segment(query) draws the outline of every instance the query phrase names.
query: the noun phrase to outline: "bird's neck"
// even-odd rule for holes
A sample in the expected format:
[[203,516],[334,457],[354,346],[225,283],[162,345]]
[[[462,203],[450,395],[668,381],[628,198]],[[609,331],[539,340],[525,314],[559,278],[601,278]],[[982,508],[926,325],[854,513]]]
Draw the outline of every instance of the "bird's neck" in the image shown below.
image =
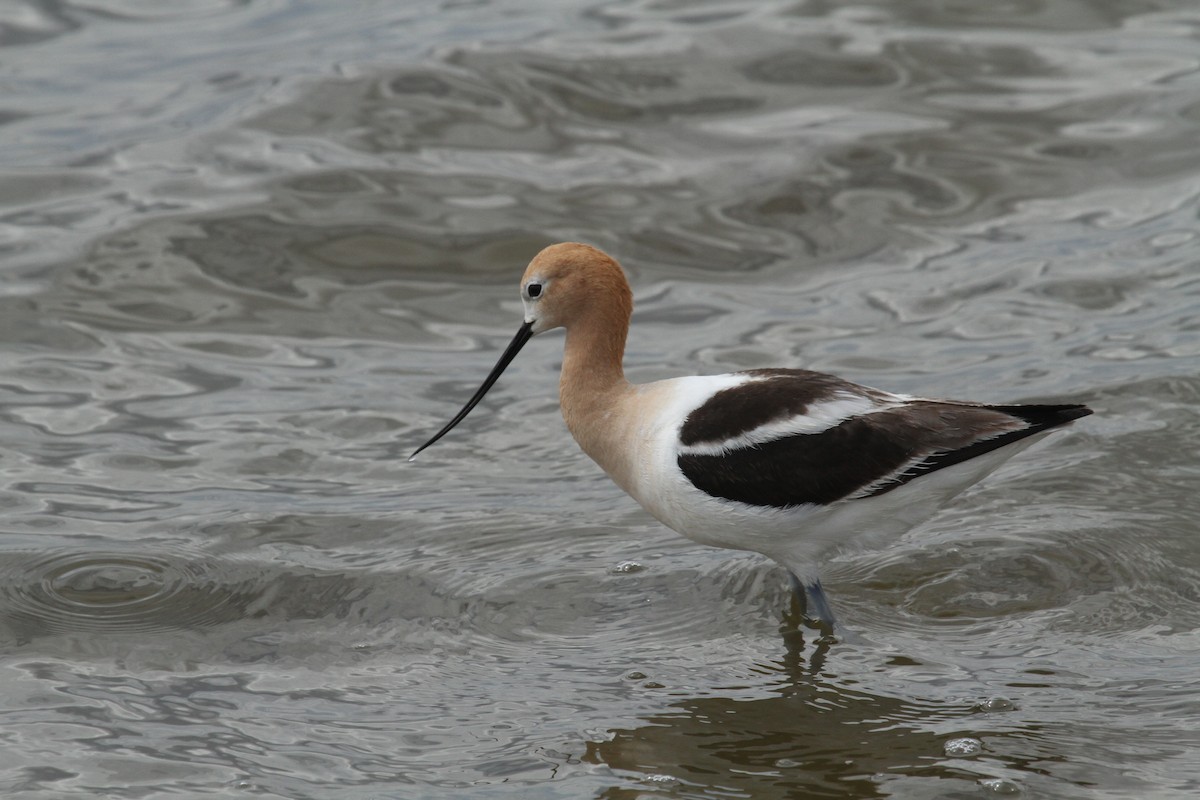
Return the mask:
[[614,454],[609,452],[613,447],[614,413],[624,397],[632,389],[623,372],[622,362],[628,326],[628,316],[621,317],[614,311],[609,318],[599,317],[580,321],[586,324],[573,325],[567,329],[560,383],[560,402],[563,416],[569,430],[585,452],[607,469]]

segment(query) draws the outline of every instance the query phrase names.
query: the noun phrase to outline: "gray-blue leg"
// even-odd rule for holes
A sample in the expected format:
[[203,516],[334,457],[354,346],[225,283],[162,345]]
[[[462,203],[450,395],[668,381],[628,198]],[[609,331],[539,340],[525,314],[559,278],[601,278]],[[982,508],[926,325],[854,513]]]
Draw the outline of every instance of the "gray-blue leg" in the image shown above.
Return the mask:
[[806,619],[832,631],[835,625],[835,617],[824,593],[819,578],[807,583],[802,582],[797,576],[789,572],[789,578],[791,587],[799,605],[802,614]]

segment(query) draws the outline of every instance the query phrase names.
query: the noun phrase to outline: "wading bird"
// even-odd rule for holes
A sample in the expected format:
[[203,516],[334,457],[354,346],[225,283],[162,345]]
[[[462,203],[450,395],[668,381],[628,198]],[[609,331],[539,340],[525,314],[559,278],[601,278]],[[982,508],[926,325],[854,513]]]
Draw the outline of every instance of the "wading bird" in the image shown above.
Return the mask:
[[626,492],[662,523],[700,544],[759,552],[787,568],[801,613],[818,628],[831,633],[835,619],[820,584],[819,566],[831,555],[853,544],[882,542],[929,518],[946,500],[978,481],[1043,434],[1093,412],[1083,405],[998,405],[913,397],[862,386],[828,374],[800,369],[771,368],[632,384],[624,376],[622,360],[632,312],[632,292],[620,265],[606,253],[582,243],[561,243],[547,247],[532,260],[520,281],[525,321],[485,381],[456,416],[410,457],[410,461],[456,426],[476,406],[531,337],[559,327],[567,329],[560,381],[561,412],[577,444]]

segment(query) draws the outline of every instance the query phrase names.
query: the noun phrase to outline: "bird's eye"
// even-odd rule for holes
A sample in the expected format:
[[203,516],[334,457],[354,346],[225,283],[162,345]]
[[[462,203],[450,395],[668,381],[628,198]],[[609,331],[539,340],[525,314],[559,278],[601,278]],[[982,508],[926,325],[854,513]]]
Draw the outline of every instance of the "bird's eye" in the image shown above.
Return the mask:
[[539,283],[532,282],[527,285],[526,290],[527,295],[532,299],[535,299],[541,296],[543,286]]

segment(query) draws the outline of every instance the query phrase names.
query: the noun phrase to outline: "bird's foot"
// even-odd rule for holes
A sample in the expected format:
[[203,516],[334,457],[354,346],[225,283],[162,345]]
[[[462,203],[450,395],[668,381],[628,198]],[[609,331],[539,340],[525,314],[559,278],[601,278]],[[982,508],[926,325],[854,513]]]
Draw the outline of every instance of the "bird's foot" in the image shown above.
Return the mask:
[[835,642],[834,631],[836,620],[818,579],[807,582],[803,582],[791,572],[789,577],[792,589],[792,595],[788,610],[783,615],[784,626],[785,630],[798,632],[803,626],[819,631],[818,642]]

